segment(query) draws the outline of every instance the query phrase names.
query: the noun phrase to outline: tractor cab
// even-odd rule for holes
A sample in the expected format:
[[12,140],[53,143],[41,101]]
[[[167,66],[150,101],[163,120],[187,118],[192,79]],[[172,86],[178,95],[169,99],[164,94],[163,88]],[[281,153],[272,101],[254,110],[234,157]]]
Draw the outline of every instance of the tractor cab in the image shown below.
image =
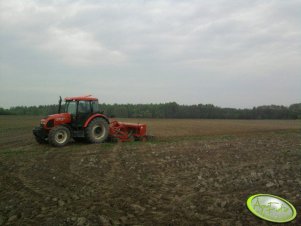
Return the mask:
[[[82,128],[86,121],[93,115],[97,113],[99,113],[99,109],[98,100],[95,98],[88,96],[84,97],[73,97],[65,98],[65,108],[64,112],[70,114],[71,116],[71,125],[76,128]],[[61,106],[61,102],[60,100],[60,104]],[[61,108],[60,106],[59,109]]]

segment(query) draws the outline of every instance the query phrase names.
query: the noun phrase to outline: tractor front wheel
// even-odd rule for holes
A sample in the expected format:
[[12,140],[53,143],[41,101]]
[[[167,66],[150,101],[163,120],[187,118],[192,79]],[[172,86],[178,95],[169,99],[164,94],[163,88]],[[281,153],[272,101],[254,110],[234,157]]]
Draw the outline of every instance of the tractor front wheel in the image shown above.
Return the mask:
[[85,130],[85,136],[90,143],[99,143],[103,142],[108,138],[109,132],[109,126],[106,120],[102,118],[95,118],[90,122],[88,126]]
[[50,144],[56,147],[61,147],[67,144],[70,140],[70,130],[67,128],[63,126],[59,126],[52,128],[49,133],[48,139]]

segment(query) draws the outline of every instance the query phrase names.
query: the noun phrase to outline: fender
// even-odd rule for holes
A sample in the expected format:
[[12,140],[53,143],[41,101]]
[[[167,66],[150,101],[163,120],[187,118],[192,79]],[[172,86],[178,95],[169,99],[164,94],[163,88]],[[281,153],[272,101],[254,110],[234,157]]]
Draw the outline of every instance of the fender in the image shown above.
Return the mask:
[[85,123],[83,127],[86,128],[93,119],[97,117],[104,118],[108,123],[109,124],[110,124],[109,120],[105,115],[101,114],[94,114],[88,118]]

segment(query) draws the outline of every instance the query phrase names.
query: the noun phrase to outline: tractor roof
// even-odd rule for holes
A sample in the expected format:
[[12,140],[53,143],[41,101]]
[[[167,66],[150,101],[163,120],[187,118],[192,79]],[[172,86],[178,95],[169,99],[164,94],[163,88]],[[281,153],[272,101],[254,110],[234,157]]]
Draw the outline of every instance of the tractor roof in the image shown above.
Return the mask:
[[94,97],[93,97],[90,95],[86,96],[82,96],[72,97],[66,97],[65,100],[68,101],[82,101],[80,100],[85,101],[97,101],[98,99]]

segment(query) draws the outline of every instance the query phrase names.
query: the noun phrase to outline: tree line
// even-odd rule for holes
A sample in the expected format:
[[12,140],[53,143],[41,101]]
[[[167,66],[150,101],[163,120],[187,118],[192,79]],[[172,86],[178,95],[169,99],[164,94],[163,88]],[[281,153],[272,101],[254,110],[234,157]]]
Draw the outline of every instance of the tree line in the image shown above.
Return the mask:
[[[301,103],[289,105],[289,107],[276,105],[268,105],[256,107],[249,109],[223,108],[209,104],[187,105],[180,105],[175,102],[169,102],[171,103],[151,104],[105,104],[105,103],[98,105],[103,113],[111,117],[128,118],[172,118],[211,119],[301,119]],[[58,109],[58,105],[42,105],[38,106],[22,106],[12,107],[8,109],[0,108],[0,115],[47,115],[57,113]]]

